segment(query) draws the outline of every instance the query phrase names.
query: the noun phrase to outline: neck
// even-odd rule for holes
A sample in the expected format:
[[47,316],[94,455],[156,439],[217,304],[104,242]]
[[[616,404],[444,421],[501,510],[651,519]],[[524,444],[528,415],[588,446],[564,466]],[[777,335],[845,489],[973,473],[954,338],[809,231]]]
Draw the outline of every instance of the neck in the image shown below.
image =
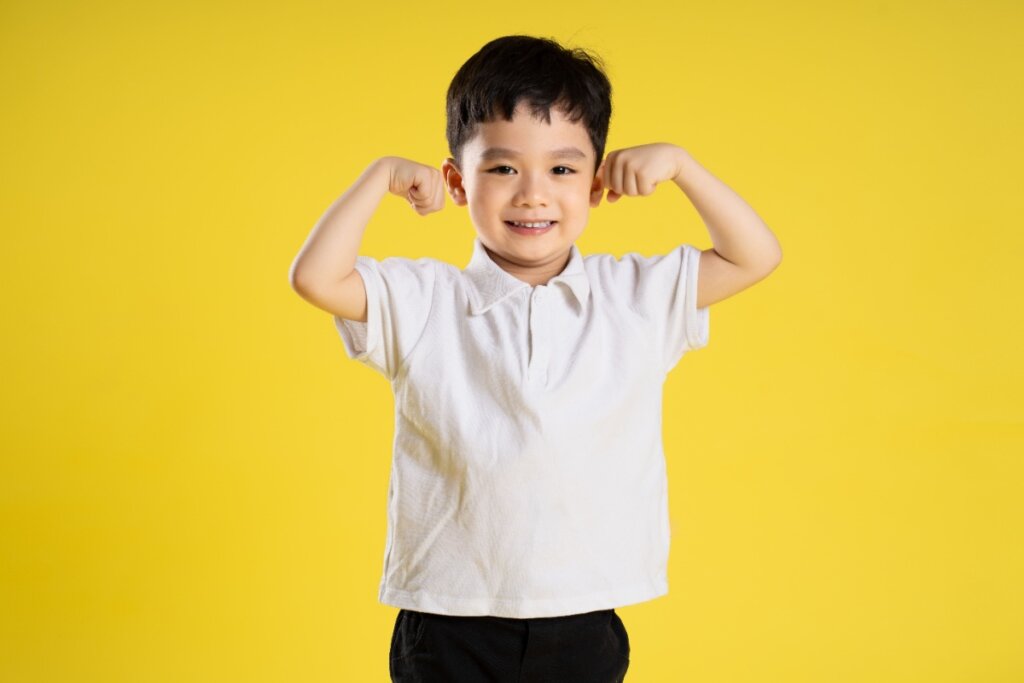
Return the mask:
[[532,265],[514,262],[494,253],[485,247],[488,254],[495,263],[502,269],[518,279],[528,283],[532,286],[546,285],[549,280],[562,272],[569,262],[571,255],[571,250],[563,256],[557,258],[549,263]]

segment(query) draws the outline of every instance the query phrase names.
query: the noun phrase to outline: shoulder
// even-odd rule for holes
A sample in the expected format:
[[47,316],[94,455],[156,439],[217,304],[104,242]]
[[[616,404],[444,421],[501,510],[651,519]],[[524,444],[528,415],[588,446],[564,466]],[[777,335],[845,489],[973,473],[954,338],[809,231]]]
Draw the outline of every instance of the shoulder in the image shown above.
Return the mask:
[[435,271],[441,262],[429,257],[422,257],[416,258],[400,256],[391,256],[379,258],[360,254],[356,259],[356,264],[376,270],[383,270],[392,271],[398,274],[411,273],[429,271]]
[[391,288],[421,288],[432,286],[443,263],[429,257],[414,258],[401,256],[391,256],[380,258],[358,255],[354,267],[362,276],[368,287],[372,287],[372,282],[377,282]]
[[680,244],[667,252],[648,255],[637,252],[629,252],[619,256],[608,254],[596,254],[585,258],[587,274],[593,289],[599,292],[603,301],[618,303],[624,308],[648,316],[663,317],[675,309],[679,309],[678,303],[685,300],[688,293],[697,289],[697,275],[699,270],[701,250],[689,244]]
[[678,274],[688,260],[692,260],[695,256],[699,258],[700,253],[698,249],[688,244],[682,244],[667,252],[648,255],[637,252],[627,252],[620,256],[606,253],[591,254],[584,257],[584,268],[594,281],[615,284],[625,281],[657,278],[663,276],[671,278],[673,274]]

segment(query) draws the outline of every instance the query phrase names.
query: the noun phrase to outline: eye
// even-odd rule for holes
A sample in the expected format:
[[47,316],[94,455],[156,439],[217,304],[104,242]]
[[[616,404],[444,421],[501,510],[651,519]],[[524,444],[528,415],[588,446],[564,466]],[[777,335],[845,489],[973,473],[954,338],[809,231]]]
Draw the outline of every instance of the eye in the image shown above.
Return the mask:
[[[511,167],[507,166],[498,166],[488,170],[489,173],[493,173],[500,170],[501,169],[508,169],[512,170]],[[499,173],[497,174],[504,175],[508,175],[505,173]]]
[[567,175],[576,173],[576,171],[575,170],[568,167],[563,166],[559,166],[554,168],[557,170],[558,169],[563,169],[567,172],[565,173],[560,173],[557,175]]

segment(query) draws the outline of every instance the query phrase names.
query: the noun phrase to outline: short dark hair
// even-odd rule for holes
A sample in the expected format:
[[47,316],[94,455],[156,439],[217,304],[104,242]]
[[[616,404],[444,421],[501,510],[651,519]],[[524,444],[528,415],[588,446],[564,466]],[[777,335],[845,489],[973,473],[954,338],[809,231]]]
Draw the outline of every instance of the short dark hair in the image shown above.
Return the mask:
[[510,122],[518,103],[524,99],[534,116],[541,116],[549,124],[551,106],[561,109],[571,122],[583,120],[596,154],[594,172],[601,165],[611,114],[611,86],[599,57],[581,48],[568,49],[551,39],[522,35],[510,35],[491,40],[461,66],[453,78],[447,92],[447,123],[446,132],[449,150],[461,170],[462,148],[474,136],[478,123],[490,121],[499,116]]

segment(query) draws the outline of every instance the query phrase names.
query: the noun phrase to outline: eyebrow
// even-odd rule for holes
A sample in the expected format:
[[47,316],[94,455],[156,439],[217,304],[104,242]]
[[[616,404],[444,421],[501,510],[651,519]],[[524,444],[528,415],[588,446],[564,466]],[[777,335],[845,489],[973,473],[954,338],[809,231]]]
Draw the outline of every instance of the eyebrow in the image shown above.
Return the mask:
[[[493,147],[483,151],[480,159],[485,161],[498,158],[513,158],[518,156],[517,152],[511,149],[499,147]],[[578,148],[570,146],[550,151],[550,156],[557,158],[580,159],[586,159],[587,155]]]

